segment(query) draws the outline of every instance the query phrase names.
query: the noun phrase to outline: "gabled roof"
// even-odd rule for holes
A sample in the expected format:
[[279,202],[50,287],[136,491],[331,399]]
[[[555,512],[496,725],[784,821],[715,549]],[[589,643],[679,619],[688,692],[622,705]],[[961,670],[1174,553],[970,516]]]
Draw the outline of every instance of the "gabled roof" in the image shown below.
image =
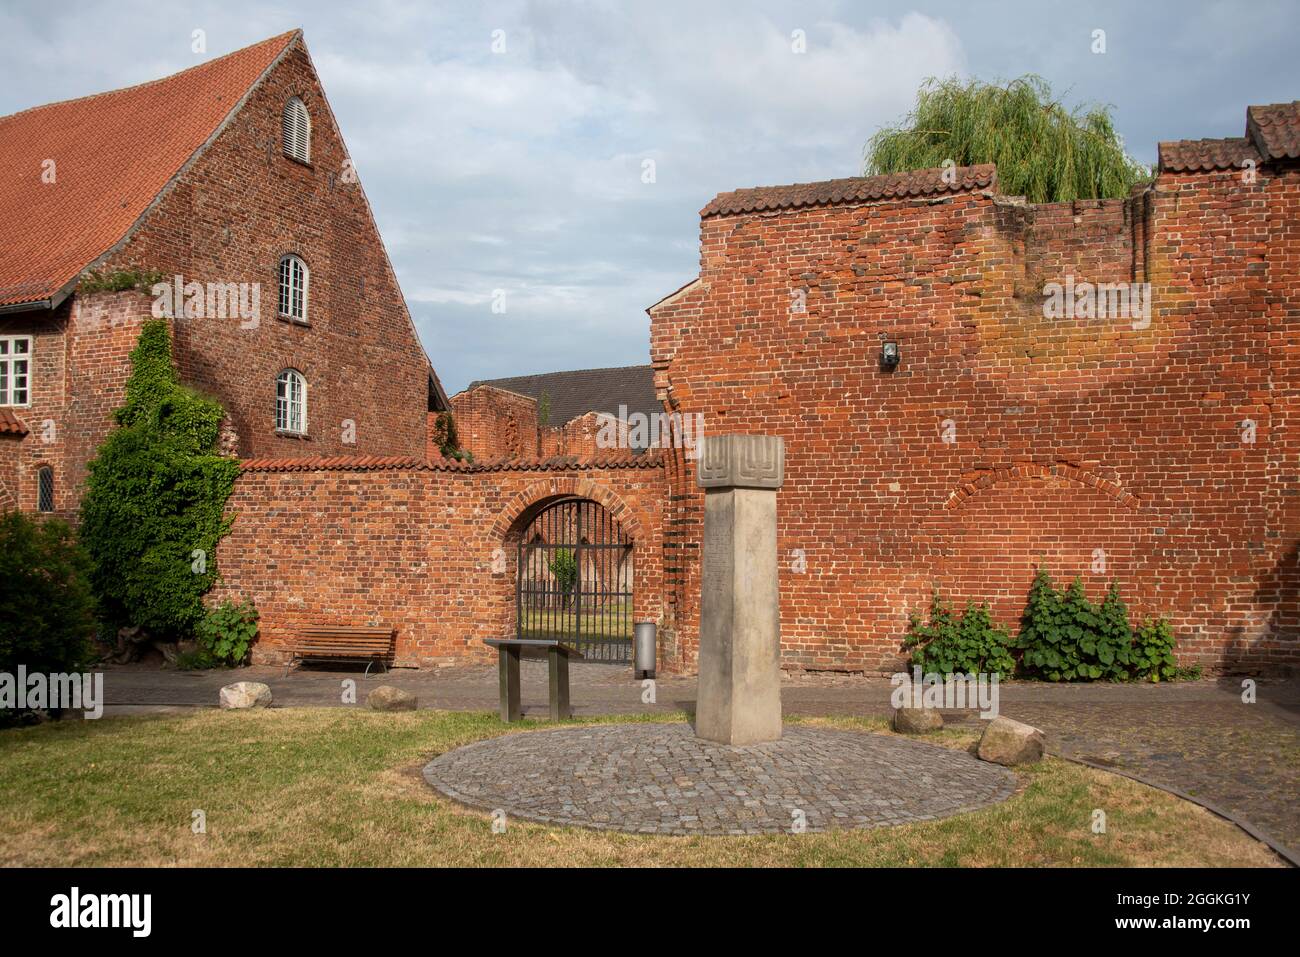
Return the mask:
[[1160,170],[1174,172],[1204,172],[1244,168],[1247,164],[1300,158],[1300,102],[1249,106],[1244,137],[1171,141],[1158,143],[1158,166]]
[[640,412],[647,415],[663,412],[663,407],[656,397],[653,366],[648,365],[567,371],[487,380],[476,380],[467,387],[466,392],[482,385],[494,387],[534,398],[540,403],[544,394],[550,397],[549,425],[561,425],[590,411],[618,415],[620,405],[625,406],[629,413]]
[[294,30],[168,77],[128,88],[41,106],[0,118],[0,223],[4,223],[5,241],[0,247],[0,305],[52,303],[66,295],[77,276],[127,235],[169,183],[220,129],[257,83],[301,34]]
[[742,189],[721,193],[700,212],[701,217],[769,211],[816,206],[849,204],[890,199],[907,199],[953,194],[991,188],[996,184],[996,168],[992,163],[962,167],[924,169],[866,177],[846,178],[810,183]]

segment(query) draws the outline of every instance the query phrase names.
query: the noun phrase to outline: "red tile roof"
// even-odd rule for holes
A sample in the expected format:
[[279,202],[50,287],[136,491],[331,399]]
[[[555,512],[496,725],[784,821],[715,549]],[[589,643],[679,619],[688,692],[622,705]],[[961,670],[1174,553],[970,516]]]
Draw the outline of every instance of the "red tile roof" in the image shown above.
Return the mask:
[[1249,106],[1247,113],[1247,135],[1253,139],[1257,147],[1267,159],[1300,158],[1300,100],[1289,103]]
[[0,408],[0,435],[12,435],[25,436],[29,431],[26,426],[10,408]]
[[834,205],[890,199],[906,199],[967,192],[995,187],[997,170],[991,163],[967,167],[955,167],[951,183],[944,179],[945,168],[933,168],[867,177],[857,177],[802,184],[744,189],[721,193],[700,212],[701,217],[737,214],[827,205]]
[[[132,87],[33,108],[0,119],[0,204],[0,220],[8,237],[0,247],[0,305],[49,300],[71,283],[79,273],[123,238],[180,169],[216,132],[257,81],[300,34],[294,30],[168,77]],[[44,182],[45,160],[53,160],[54,182]]]
[[1175,172],[1206,172],[1244,167],[1249,162],[1260,163],[1279,160],[1300,158],[1300,100],[1289,103],[1248,106],[1245,136],[1239,137],[1161,142],[1158,146],[1158,165],[1160,170]]
[[1205,139],[1162,142],[1158,144],[1158,161],[1160,169],[1173,172],[1196,172],[1243,168],[1247,161],[1260,162],[1261,158],[1251,141],[1244,138]]
[[405,470],[456,472],[547,471],[566,471],[582,469],[657,468],[665,464],[660,452],[652,450],[640,454],[624,451],[619,451],[580,457],[568,455],[538,458],[497,459],[471,463],[437,457],[429,461],[411,457],[389,456],[350,456],[287,458],[258,458],[242,460],[240,464],[243,472],[365,471]]

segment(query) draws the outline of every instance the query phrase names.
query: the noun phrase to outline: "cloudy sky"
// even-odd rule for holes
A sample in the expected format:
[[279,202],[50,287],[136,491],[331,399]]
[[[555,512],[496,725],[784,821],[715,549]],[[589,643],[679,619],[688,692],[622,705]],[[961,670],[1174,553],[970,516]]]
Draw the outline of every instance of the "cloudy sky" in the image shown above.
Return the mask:
[[[1243,134],[1245,106],[1300,98],[1294,50],[1300,31],[1300,4],[1285,2],[1006,3],[714,2],[707,0],[628,2],[258,2],[77,4],[6,2],[0,10],[0,113],[153,79],[300,25],[375,212],[424,343],[450,394],[477,378],[647,362],[649,305],[697,274],[698,210],[723,189],[857,175],[869,134],[906,113],[923,78],[956,74],[991,80],[1038,72],[1067,100],[1109,103],[1132,154],[1151,163],[1157,140]],[[206,30],[207,54],[190,51],[194,29]],[[1106,53],[1090,51],[1098,28],[1106,31]],[[505,313],[492,312],[494,290],[504,290]],[[806,50],[796,53],[795,31],[802,31]]]

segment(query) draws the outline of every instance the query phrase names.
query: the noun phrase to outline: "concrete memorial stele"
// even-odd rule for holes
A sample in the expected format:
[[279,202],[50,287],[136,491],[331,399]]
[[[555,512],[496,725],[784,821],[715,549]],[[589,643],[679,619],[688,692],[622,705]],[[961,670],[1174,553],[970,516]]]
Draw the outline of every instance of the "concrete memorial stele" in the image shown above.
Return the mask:
[[777,550],[776,493],[784,478],[784,443],[781,437],[754,435],[705,436],[697,471],[697,484],[706,490],[701,583],[699,670],[696,733],[702,739],[737,745],[777,740],[781,737],[779,596]]

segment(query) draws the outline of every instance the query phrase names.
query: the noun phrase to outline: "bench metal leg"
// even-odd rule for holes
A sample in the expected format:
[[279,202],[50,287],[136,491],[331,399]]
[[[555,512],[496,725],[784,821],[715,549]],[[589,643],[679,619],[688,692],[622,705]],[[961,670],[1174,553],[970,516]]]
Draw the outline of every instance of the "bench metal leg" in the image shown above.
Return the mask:
[[569,691],[569,667],[568,656],[557,647],[550,647],[548,651],[548,666],[550,717],[553,721],[563,720],[572,716]]
[[519,721],[522,716],[520,686],[520,650],[516,648],[502,647],[499,651],[499,673],[500,717],[503,722]]

